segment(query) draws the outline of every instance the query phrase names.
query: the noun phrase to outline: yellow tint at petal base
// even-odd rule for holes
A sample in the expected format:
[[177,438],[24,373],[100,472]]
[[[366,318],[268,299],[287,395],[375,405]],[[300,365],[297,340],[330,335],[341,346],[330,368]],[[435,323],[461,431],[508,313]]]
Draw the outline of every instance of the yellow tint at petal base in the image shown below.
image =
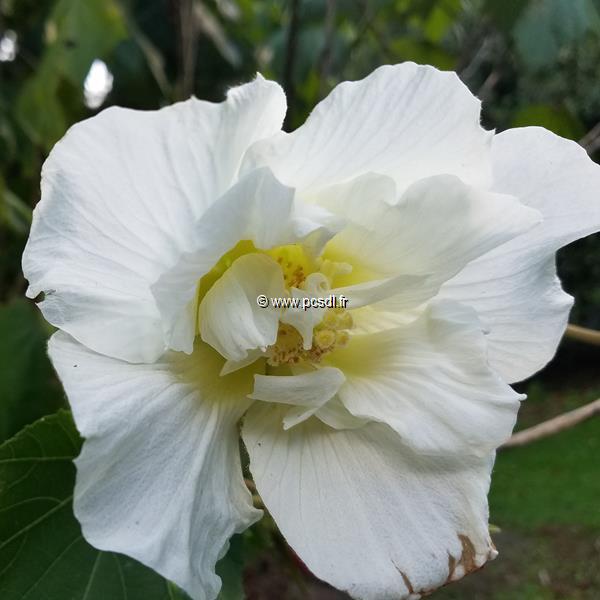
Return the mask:
[[[201,302],[209,290],[226,272],[236,260],[245,255],[255,253],[266,255],[279,265],[282,271],[285,286],[288,291],[294,288],[302,289],[308,276],[314,273],[320,273],[325,276],[330,286],[337,285],[351,274],[352,266],[342,260],[336,261],[333,256],[313,257],[302,244],[292,244],[279,246],[265,250],[258,249],[251,240],[242,240],[220,258],[211,270],[199,280],[196,301],[196,316]],[[302,336],[292,325],[280,323],[276,343],[267,348],[266,356],[268,365],[272,367],[287,366],[302,363],[316,364],[335,350],[346,346],[350,338],[349,332],[354,326],[353,319],[347,309],[335,308],[325,312],[322,321],[314,329],[311,349],[304,349]],[[197,318],[196,332],[199,332],[200,324]]]
[[[345,244],[341,243],[336,236],[326,244],[321,259],[324,265],[331,264],[338,268],[331,278],[335,287],[345,287],[385,278],[386,274],[378,271],[370,266],[362,263],[360,259],[360,252],[353,248],[345,247]],[[343,269],[339,267],[345,265],[351,268]],[[347,264],[350,256],[351,266]]]
[[223,255],[211,270],[200,279],[198,286],[197,301],[196,306],[199,306],[201,301],[212,286],[229,268],[235,260],[246,254],[260,252],[255,246],[253,242],[249,240],[242,240],[236,244],[233,248]]
[[306,252],[302,245],[298,244],[291,244],[274,248],[266,251],[265,253],[276,261],[281,267],[284,278],[285,286],[289,289],[293,287],[300,288],[308,275],[318,270],[317,261]]

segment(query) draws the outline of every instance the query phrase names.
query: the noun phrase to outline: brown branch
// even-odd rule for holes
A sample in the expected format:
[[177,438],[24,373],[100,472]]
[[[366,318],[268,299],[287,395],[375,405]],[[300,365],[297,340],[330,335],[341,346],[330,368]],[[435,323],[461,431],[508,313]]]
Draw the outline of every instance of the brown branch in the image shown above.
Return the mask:
[[510,439],[501,446],[501,449],[522,446],[553,435],[572,427],[589,418],[600,413],[600,398],[592,402],[576,409],[560,415],[537,425],[513,434]]
[[196,58],[198,31],[196,19],[194,17],[194,4],[193,0],[175,0],[174,6],[176,15],[179,40],[178,49],[180,66],[179,79],[176,92],[177,99],[185,100],[193,93],[196,62]]
[[284,129],[289,130],[293,119],[293,115],[295,107],[296,94],[294,76],[300,20],[299,14],[300,4],[300,0],[291,0],[291,12],[287,38],[285,59],[283,71],[283,87],[286,93],[288,108],[284,124]]
[[600,331],[595,330],[583,327],[577,325],[569,324],[565,333],[565,337],[592,345],[600,345]]

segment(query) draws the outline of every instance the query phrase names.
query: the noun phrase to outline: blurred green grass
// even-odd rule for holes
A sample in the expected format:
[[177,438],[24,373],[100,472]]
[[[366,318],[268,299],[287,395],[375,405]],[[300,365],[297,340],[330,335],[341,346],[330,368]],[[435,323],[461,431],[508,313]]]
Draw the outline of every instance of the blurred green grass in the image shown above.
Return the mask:
[[[436,593],[436,600],[595,600],[600,597],[600,419],[595,417],[561,433],[520,448],[513,448],[500,451],[494,468],[490,497],[490,521],[501,530],[493,535],[500,556],[478,573]],[[523,404],[519,420],[520,428],[540,422],[541,413],[546,418],[588,402],[600,396],[600,384],[560,393],[552,393],[537,381],[530,385],[530,399]]]
[[[490,497],[491,521],[500,527],[518,527],[524,530],[531,530],[547,524],[578,525],[600,529],[600,478],[599,474],[600,442],[600,420],[596,416],[570,429],[522,448],[512,448],[500,452],[494,469]],[[577,392],[566,395],[568,402],[577,405],[583,404],[600,396],[600,388],[581,393]],[[528,417],[527,413],[535,411],[536,406],[528,407],[525,403],[523,421]]]

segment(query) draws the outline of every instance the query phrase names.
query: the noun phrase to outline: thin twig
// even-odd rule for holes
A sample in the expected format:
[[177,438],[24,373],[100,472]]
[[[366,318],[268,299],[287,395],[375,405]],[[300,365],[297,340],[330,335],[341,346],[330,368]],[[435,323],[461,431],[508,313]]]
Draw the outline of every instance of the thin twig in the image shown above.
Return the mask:
[[591,129],[579,140],[579,144],[590,154],[594,152],[600,145],[600,122],[599,122]]
[[[490,40],[486,35],[482,41],[479,47],[470,58],[469,62],[463,67],[457,66],[457,70],[460,78],[464,81],[470,80],[476,73],[482,64],[487,58],[489,54]],[[458,63],[467,61],[465,55]]]
[[356,0],[356,3],[364,9],[357,28],[358,32],[354,39],[348,48],[343,59],[339,60],[338,63],[337,73],[343,77],[347,64],[351,61],[354,50],[363,42],[363,38],[369,30],[370,24],[375,18],[377,13],[375,10],[371,10],[371,5],[369,0]]
[[494,70],[487,77],[482,85],[479,89],[476,95],[481,100],[486,100],[496,86],[500,80],[500,75],[498,71]]
[[196,61],[197,39],[198,28],[194,13],[193,0],[176,0],[176,17],[178,21],[179,45],[180,71],[179,83],[177,93],[179,99],[187,99],[193,92]]
[[600,413],[600,398],[592,402],[576,409],[560,415],[542,423],[519,432],[515,433],[501,448],[519,447],[558,433],[572,427],[589,418]]
[[288,108],[283,129],[289,130],[290,126],[293,121],[296,95],[294,76],[299,29],[300,20],[299,16],[300,0],[291,0],[290,21],[288,31],[285,59],[283,73],[283,86],[286,93]]
[[166,74],[164,60],[163,56],[153,43],[143,32],[129,13],[126,13],[126,20],[127,26],[132,38],[137,43],[145,58],[149,69],[155,80],[162,94],[164,99],[168,101],[172,100],[172,91],[171,86]]
[[569,324],[566,329],[565,336],[571,339],[593,345],[600,345],[600,331],[595,330],[583,327],[577,325]]
[[253,481],[248,478],[243,478],[246,486],[250,492],[252,497],[254,507],[260,509],[265,509],[264,503],[263,503],[262,499],[258,493],[255,485]]
[[336,6],[336,0],[327,0],[324,30],[324,41],[319,61],[318,75],[319,79],[319,99],[324,96],[331,65],[333,41],[335,30]]
[[395,59],[394,52],[390,48],[383,35],[378,29],[376,25],[376,20],[374,20],[368,25],[368,30],[374,43],[378,46],[383,55],[384,59],[389,63],[394,63]]

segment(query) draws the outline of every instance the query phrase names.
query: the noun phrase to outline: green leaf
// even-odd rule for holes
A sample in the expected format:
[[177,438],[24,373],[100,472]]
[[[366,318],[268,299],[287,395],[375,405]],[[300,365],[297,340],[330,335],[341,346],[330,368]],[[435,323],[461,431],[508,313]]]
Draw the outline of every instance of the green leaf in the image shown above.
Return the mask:
[[147,62],[148,67],[158,86],[164,98],[170,98],[172,94],[172,89],[165,70],[165,60],[160,51],[138,26],[134,20],[130,17],[126,17],[127,21],[127,27],[132,38],[138,46]]
[[423,24],[423,32],[426,39],[433,43],[440,43],[444,37],[453,25],[457,14],[460,9],[460,2],[451,2],[447,0],[444,2],[437,3],[432,9],[426,20]]
[[545,105],[530,105],[520,109],[516,114],[512,120],[511,127],[536,126],[544,127],[557,134],[570,139],[579,139],[585,132],[583,127],[579,120],[573,116],[564,108],[557,108]]
[[244,559],[244,539],[243,534],[239,534],[232,537],[230,541],[230,547],[226,555],[217,564],[216,572],[222,578],[222,588],[217,600],[243,600],[244,596],[243,581]]
[[483,13],[489,15],[497,26],[504,31],[510,31],[517,21],[521,14],[528,5],[528,0],[504,0],[500,2],[497,0],[486,0],[483,9]]
[[35,73],[23,86],[17,99],[16,106],[16,116],[19,123],[25,132],[33,142],[49,150],[54,144],[65,132],[68,126],[67,116],[59,100],[58,92],[60,84],[60,79],[53,64],[48,59],[44,59]]
[[31,209],[15,194],[7,187],[0,172],[0,225],[5,224],[16,233],[25,234],[29,231],[32,215]]
[[40,63],[34,73],[24,84],[17,99],[17,121],[33,142],[49,150],[64,133],[71,122],[84,116],[82,85],[94,59],[105,57],[126,35],[125,17],[114,0],[58,0],[45,25],[46,48]]
[[46,354],[46,341],[49,333],[36,308],[32,303],[20,299],[0,307],[0,442],[16,434],[21,428],[45,415],[53,413],[63,405],[63,393]]
[[578,41],[585,34],[590,31],[600,34],[600,16],[592,0],[532,0],[520,17],[514,29],[515,42],[525,64],[532,68],[551,67],[555,62],[562,47],[566,44]]
[[7,600],[181,600],[187,597],[170,583],[151,570],[129,558],[115,553],[98,551],[84,541],[80,527],[72,512],[72,497],[76,470],[71,460],[79,453],[81,442],[69,412],[61,411],[55,415],[41,419],[0,446],[0,589],[0,599]]
[[426,41],[403,38],[394,41],[391,45],[395,55],[402,61],[412,61],[424,64],[429,64],[441,69],[452,70],[455,66],[456,62],[456,58],[446,52],[440,47]]
[[79,86],[83,81],[94,59],[105,56],[120,41],[126,37],[126,30],[124,16],[116,3],[112,0],[59,0],[54,9],[46,25],[46,36],[48,44],[48,50],[58,70],[75,85]]

